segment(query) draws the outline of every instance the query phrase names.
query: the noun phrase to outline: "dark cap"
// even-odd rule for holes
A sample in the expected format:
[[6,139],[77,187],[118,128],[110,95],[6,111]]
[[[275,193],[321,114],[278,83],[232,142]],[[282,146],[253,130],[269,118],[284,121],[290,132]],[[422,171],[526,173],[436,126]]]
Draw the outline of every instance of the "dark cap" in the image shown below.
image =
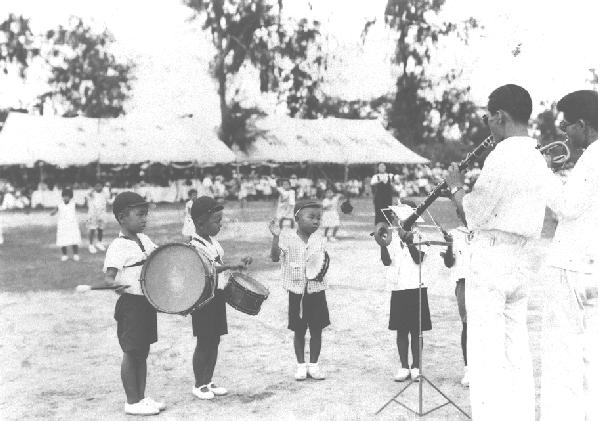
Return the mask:
[[222,205],[213,198],[208,196],[202,196],[193,201],[191,209],[191,216],[192,220],[196,220],[198,217],[205,216],[209,216],[214,213],[218,212],[224,209]]
[[147,206],[148,202],[140,195],[134,192],[130,191],[125,191],[117,195],[113,203],[113,213],[118,220],[118,215],[126,209],[141,206]]
[[311,208],[321,209],[321,207],[322,207],[320,203],[316,201],[307,199],[308,200],[303,200],[296,202],[296,203],[294,207],[294,217],[296,218],[298,214],[302,209]]

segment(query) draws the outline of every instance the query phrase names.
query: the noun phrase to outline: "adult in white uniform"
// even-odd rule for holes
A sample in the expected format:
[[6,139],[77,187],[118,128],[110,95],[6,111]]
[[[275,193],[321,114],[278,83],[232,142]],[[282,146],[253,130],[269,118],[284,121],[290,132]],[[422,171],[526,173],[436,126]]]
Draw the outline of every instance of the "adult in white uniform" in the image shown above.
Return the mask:
[[532,102],[527,90],[512,84],[499,87],[490,94],[487,107],[489,113],[485,118],[494,137],[498,144],[488,157],[472,192],[466,196],[463,189],[464,177],[453,163],[446,179],[456,204],[465,215],[469,228],[474,231],[471,246],[471,271],[466,287],[466,304],[469,317],[467,346],[469,358],[470,391],[472,416],[475,421],[533,421],[535,417],[535,400],[532,364],[527,331],[527,284],[530,277],[524,257],[527,242],[540,237],[545,213],[547,166],[545,159],[536,149],[536,140],[528,137],[528,122],[532,109]]
[[564,185],[557,176],[550,174],[552,190],[549,205],[558,218],[558,225],[546,259],[543,275],[545,282],[546,300],[543,313],[542,347],[541,421],[569,421],[599,420],[598,401],[600,394],[598,383],[600,378],[598,365],[600,330],[598,307],[598,295],[600,251],[598,244],[600,237],[600,145],[597,141],[598,105],[598,95],[596,91],[573,91],[558,102],[557,108],[565,116],[559,127],[567,134],[572,150],[585,149]]

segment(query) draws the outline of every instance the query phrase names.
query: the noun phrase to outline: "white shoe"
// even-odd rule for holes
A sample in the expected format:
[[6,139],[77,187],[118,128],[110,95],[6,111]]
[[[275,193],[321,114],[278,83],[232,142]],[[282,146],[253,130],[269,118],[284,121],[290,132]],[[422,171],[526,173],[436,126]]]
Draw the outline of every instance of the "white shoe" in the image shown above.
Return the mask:
[[294,376],[296,380],[301,381],[301,380],[305,380],[307,377],[307,367],[305,363],[298,363],[296,371]]
[[419,368],[413,368],[411,369],[410,370],[410,375],[413,381],[420,381],[420,372]]
[[126,403],[124,409],[126,414],[135,415],[155,415],[159,413],[159,409],[156,407],[151,405],[144,401],[141,401],[134,404],[130,404]]
[[73,256],[73,260],[75,261],[79,261],[80,260],[80,256],[78,254],[74,254]]
[[106,248],[103,243],[97,243],[95,246],[97,249],[98,250],[102,251],[106,251]]
[[464,387],[469,387],[469,376],[468,367],[465,366],[464,376],[463,377],[461,381],[461,385]]
[[209,383],[208,385],[208,389],[216,396],[223,396],[227,394],[228,393],[227,389],[223,387],[219,387],[215,385],[213,384],[215,383]]
[[67,261],[68,260],[68,256],[66,255],[62,255],[60,260],[63,262]]
[[164,411],[162,410],[166,409],[166,404],[163,402],[158,402],[149,397],[145,397],[141,402],[144,402],[148,404],[149,405],[156,407],[159,411]]
[[96,247],[92,244],[90,244],[88,248],[90,254],[95,254],[97,251]]
[[331,237],[330,236],[329,241],[333,242],[337,242],[338,241],[336,237]]
[[192,393],[198,398],[204,400],[209,400],[214,399],[215,395],[208,387],[208,385],[201,385],[203,386],[193,388]]
[[396,374],[394,378],[395,381],[400,382],[407,380],[410,376],[411,375],[411,371],[407,368],[405,368],[401,367]]
[[308,363],[307,375],[313,379],[317,380],[321,380],[325,379],[325,377],[324,373],[320,369],[318,365],[318,363]]

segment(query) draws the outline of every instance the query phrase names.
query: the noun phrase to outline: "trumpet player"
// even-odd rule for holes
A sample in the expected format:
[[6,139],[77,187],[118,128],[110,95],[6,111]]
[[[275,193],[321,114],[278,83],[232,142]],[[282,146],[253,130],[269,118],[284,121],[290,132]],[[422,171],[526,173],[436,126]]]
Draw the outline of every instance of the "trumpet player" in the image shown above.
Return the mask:
[[472,416],[475,421],[533,421],[535,417],[535,399],[533,373],[527,328],[527,283],[529,276],[525,259],[527,242],[540,236],[545,215],[547,163],[536,147],[536,140],[528,136],[528,123],[532,110],[532,101],[528,92],[520,86],[510,84],[499,87],[489,95],[485,120],[497,145],[489,155],[471,193],[463,192],[464,178],[456,163],[451,165],[446,181],[454,201],[472,231],[470,276],[466,286],[466,303],[469,316],[468,333],[469,376]]
[[597,243],[600,232],[598,225],[600,221],[600,145],[597,141],[598,135],[598,95],[596,91],[584,90],[570,93],[558,101],[557,108],[564,116],[559,127],[567,136],[572,148],[584,150],[564,185],[550,173],[552,190],[549,205],[558,218],[558,225],[548,253],[543,273],[546,282],[547,300],[543,309],[542,349],[541,421],[572,420],[576,421],[599,420],[598,403],[593,401],[599,396],[598,384],[600,377],[598,364],[600,331],[597,297],[600,254]]

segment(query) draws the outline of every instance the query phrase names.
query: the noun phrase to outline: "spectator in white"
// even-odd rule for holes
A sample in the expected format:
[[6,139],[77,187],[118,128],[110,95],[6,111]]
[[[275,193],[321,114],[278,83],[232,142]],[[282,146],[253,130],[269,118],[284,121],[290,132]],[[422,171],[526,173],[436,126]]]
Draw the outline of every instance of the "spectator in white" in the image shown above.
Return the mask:
[[600,419],[598,400],[600,378],[599,355],[600,330],[598,301],[600,254],[597,242],[600,235],[600,145],[598,141],[598,95],[596,91],[585,90],[569,93],[558,102],[557,110],[565,115],[559,128],[566,133],[571,147],[576,150],[585,149],[564,185],[558,176],[549,173],[550,199],[548,204],[558,217],[558,224],[547,256],[543,273],[546,282],[542,329],[541,421],[579,421]]
[[259,183],[262,193],[263,198],[268,199],[270,199],[272,195],[272,191],[269,180],[267,176],[262,176],[260,179]]
[[294,228],[295,222],[293,209],[296,203],[296,198],[295,191],[291,187],[289,180],[283,179],[279,181],[281,185],[277,189],[279,195],[278,198],[276,213],[276,219],[280,228],[283,228],[283,224],[287,221],[292,229]]
[[243,209],[246,207],[247,203],[248,194],[249,182],[246,176],[241,176],[239,183],[238,199],[240,202],[240,208]]
[[269,177],[268,175],[269,184],[271,188],[271,193],[272,197],[276,192],[277,188],[277,179],[272,173]]
[[[87,200],[88,213],[87,220],[87,227],[89,231],[89,244],[88,249],[91,254],[95,254],[98,250],[105,251],[106,249],[103,243],[103,232],[107,219],[107,212],[108,198],[104,191],[103,185],[101,182],[97,182],[94,188],[88,193]],[[97,232],[97,243],[95,240],[96,234]]]
[[224,183],[224,179],[222,175],[217,175],[213,184],[213,186],[214,198],[220,201],[224,200],[226,196],[226,188]]
[[469,228],[473,231],[470,277],[466,285],[466,304],[469,317],[468,350],[472,416],[474,421],[533,421],[535,417],[535,397],[532,362],[527,327],[527,285],[530,278],[525,246],[529,241],[540,237],[545,214],[547,169],[546,161],[536,148],[538,142],[528,136],[528,122],[533,108],[530,94],[520,86],[510,84],[499,87],[490,94],[485,119],[498,146],[488,156],[481,174],[471,193],[465,196],[464,179],[456,163],[452,164],[446,180],[452,197],[460,212],[464,211]]
[[296,190],[298,187],[298,179],[296,175],[297,174],[292,174],[289,179],[290,185],[293,190]]
[[202,193],[204,193],[199,196],[203,196],[214,197],[213,184],[213,179],[211,174],[207,172],[202,181]]
[[249,201],[255,200],[256,199],[257,191],[257,186],[256,177],[255,175],[251,175],[247,180],[247,197]]

